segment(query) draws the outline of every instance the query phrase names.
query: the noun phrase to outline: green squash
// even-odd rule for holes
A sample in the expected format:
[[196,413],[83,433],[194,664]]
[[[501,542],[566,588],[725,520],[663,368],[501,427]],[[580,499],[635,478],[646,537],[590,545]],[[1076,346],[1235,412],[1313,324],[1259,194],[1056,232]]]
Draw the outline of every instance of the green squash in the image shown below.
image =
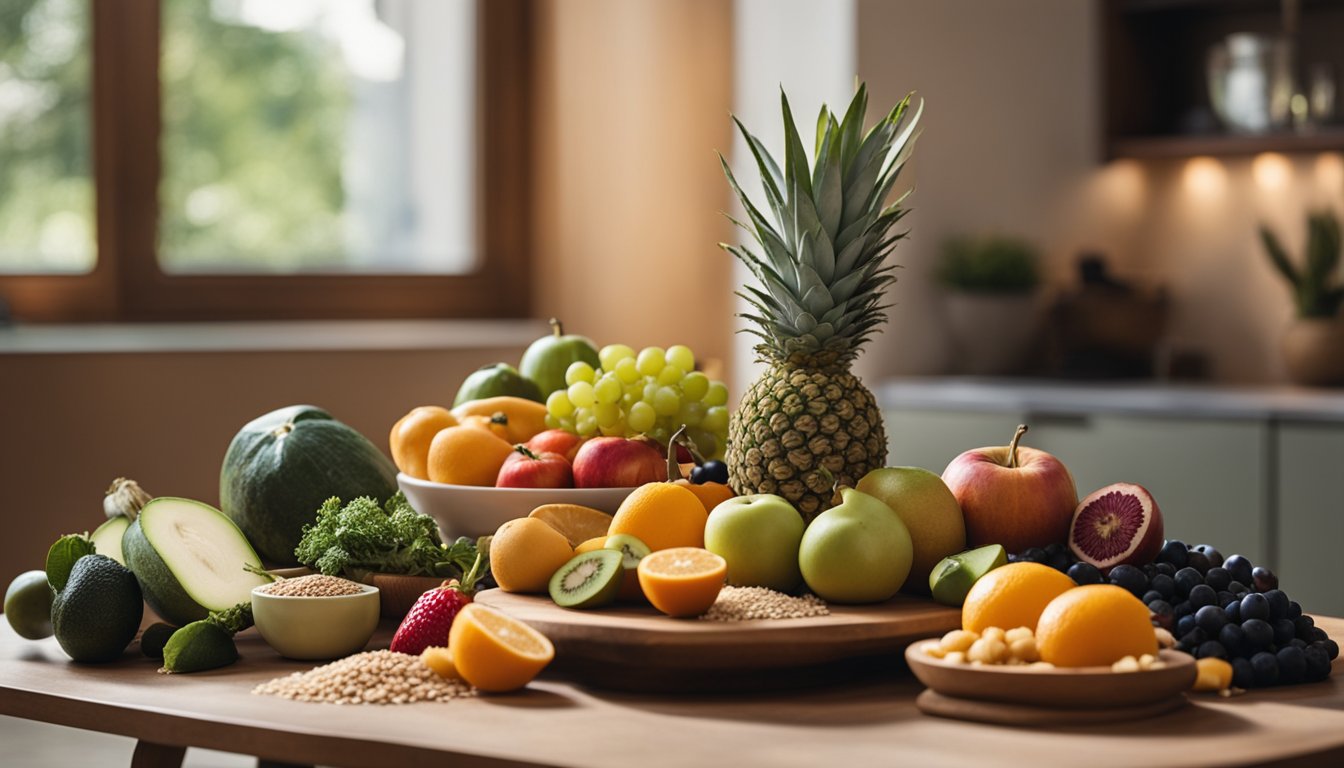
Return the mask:
[[347,501],[365,495],[383,502],[397,491],[395,466],[369,439],[318,407],[299,404],[276,410],[248,422],[233,439],[222,464],[220,480],[221,510],[236,523],[263,558],[278,566],[298,565],[294,552],[301,538],[304,525],[312,523],[321,504],[333,495]]

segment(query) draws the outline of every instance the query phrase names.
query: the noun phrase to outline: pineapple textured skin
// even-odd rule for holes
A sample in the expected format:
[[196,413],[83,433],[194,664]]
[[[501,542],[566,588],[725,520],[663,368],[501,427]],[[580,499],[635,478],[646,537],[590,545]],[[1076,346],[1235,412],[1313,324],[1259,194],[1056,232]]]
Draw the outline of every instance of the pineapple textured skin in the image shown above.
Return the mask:
[[[733,485],[740,493],[773,493],[788,499],[808,521],[831,505],[835,482],[852,487],[869,471],[884,466],[888,444],[880,412],[872,393],[850,371],[828,372],[786,365],[772,366],[748,389],[730,422],[727,462]],[[820,471],[824,467],[833,477],[829,478]]]

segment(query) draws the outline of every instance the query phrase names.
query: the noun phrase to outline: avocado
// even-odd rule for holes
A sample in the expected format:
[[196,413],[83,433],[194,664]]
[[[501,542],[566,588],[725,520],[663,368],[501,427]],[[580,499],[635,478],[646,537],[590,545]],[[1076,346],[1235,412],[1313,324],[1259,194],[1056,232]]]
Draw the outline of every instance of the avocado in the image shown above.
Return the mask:
[[162,659],[164,654],[164,649],[168,641],[179,628],[166,623],[158,622],[145,629],[141,635],[140,646],[142,654],[149,658]]
[[84,555],[76,561],[63,588],[55,594],[52,604],[52,623],[55,636],[64,651],[76,662],[106,662],[119,658],[138,631],[143,615],[143,602],[140,588],[132,572],[106,555]]
[[235,662],[239,657],[232,633],[208,619],[190,623],[173,633],[163,648],[164,669],[171,673],[190,673],[226,666]]
[[454,400],[454,407],[469,401],[501,396],[519,397],[541,403],[545,403],[545,397],[536,383],[525,377],[514,367],[505,363],[497,363],[485,366],[472,373],[464,379]]

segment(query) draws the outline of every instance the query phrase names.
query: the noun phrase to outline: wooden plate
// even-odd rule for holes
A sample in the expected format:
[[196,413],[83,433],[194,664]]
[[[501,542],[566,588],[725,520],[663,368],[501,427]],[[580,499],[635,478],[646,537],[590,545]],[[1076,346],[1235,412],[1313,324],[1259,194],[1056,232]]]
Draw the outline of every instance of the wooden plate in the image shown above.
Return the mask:
[[1102,709],[1079,709],[1029,706],[990,701],[963,699],[944,695],[927,688],[916,697],[915,704],[920,711],[930,715],[968,721],[1022,727],[1035,727],[1104,724],[1149,718],[1165,714],[1188,705],[1187,699],[1181,694],[1146,704]]
[[496,589],[477,594],[476,601],[519,618],[548,636],[556,647],[556,671],[588,684],[625,690],[660,691],[756,690],[786,688],[838,679],[855,660],[883,657],[899,665],[900,649],[913,639],[960,627],[960,611],[928,600],[899,596],[883,604],[863,606],[832,605],[828,616],[797,619],[721,622],[667,618],[649,606],[620,606],[588,611],[561,609],[547,597],[506,593]]
[[1178,696],[1191,687],[1197,675],[1195,660],[1187,654],[1169,650],[1161,651],[1159,658],[1167,664],[1164,668],[1134,672],[1114,672],[1108,667],[1058,668],[1036,668],[1024,666],[975,666],[948,663],[928,656],[917,648],[928,640],[910,644],[905,651],[905,659],[916,677],[929,688],[942,695],[963,699],[1062,709],[1109,709],[1140,706],[1161,702]]

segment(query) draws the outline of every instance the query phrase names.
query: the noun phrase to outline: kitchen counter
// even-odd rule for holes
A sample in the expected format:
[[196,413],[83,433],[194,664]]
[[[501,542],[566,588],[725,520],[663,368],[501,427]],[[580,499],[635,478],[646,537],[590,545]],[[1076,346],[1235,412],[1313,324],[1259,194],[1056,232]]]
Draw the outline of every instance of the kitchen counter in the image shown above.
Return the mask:
[[1158,416],[1177,415],[1181,417],[1287,421],[1323,421],[1344,423],[1344,392],[1283,386],[1222,386],[1207,384],[1178,384],[1154,382],[1075,382],[1041,379],[941,377],[933,378],[908,378],[882,382],[875,391],[882,408],[958,411],[999,412],[1012,411],[1065,416],[1111,414]]

